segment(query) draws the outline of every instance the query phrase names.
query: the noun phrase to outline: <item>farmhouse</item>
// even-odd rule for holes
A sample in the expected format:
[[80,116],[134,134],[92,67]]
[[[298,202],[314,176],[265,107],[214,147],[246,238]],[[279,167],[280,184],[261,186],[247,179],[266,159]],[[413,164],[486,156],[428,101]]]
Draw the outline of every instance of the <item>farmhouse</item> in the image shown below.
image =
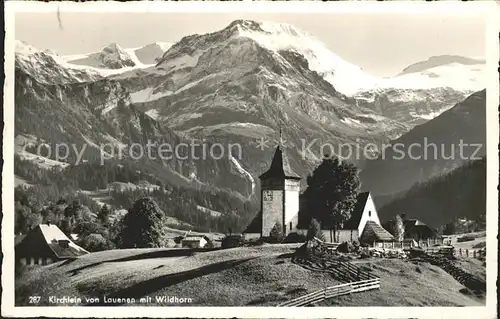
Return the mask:
[[187,235],[181,240],[182,247],[187,248],[205,248],[210,241],[210,239],[206,236]]
[[27,265],[46,265],[61,260],[77,258],[77,257],[88,253],[86,250],[77,245],[72,241],[55,225],[49,223],[47,224],[40,224],[28,233],[15,247],[15,251],[16,263]]
[[[286,154],[280,144],[276,150],[269,169],[260,176],[261,184],[261,210],[251,222],[244,232],[245,238],[269,237],[271,231],[276,224],[280,224],[285,237],[291,233],[306,233],[310,220],[305,212],[299,211],[300,185],[301,177],[292,170]],[[381,226],[377,211],[371,195],[368,191],[358,195],[356,204],[349,220],[344,224],[342,228],[334,233],[328,229],[323,230],[326,239],[331,242],[356,241],[373,245],[377,243],[390,242],[394,240],[393,236]]]
[[[413,240],[420,245],[424,245],[425,244],[430,245],[439,244],[443,244],[443,237],[438,234],[437,231],[420,220],[416,219],[407,219],[405,214],[401,214],[405,230],[404,235],[405,240]],[[393,220],[390,220],[384,224],[387,229],[392,229],[395,222],[394,218]]]

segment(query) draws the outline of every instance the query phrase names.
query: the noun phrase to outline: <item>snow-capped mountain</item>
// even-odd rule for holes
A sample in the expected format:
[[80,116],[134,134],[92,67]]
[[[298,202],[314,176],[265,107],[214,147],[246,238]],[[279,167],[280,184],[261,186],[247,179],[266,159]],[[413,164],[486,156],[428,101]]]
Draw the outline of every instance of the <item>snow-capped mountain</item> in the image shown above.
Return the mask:
[[171,43],[160,42],[156,42],[139,48],[126,50],[132,53],[130,54],[135,54],[139,62],[145,65],[151,65],[156,64],[163,55],[172,45]]
[[[28,47],[16,60],[16,72],[22,85],[16,88],[16,115],[20,114],[16,129],[49,140],[60,135],[66,137],[62,140],[98,143],[113,140],[118,145],[137,141],[151,135],[165,135],[177,142],[192,138],[225,145],[238,143],[242,148],[242,159],[233,154],[220,166],[217,161],[209,165],[194,161],[185,165],[170,163],[173,174],[179,178],[237,191],[245,197],[254,195],[258,175],[268,167],[279,131],[282,128],[292,168],[304,177],[314,167],[326,145],[333,147],[325,152],[338,154],[340,146],[347,144],[362,147],[369,143],[380,144],[394,139],[466,98],[467,85],[475,81],[461,77],[469,71],[480,77],[473,64],[450,63],[417,68],[391,79],[381,79],[371,76],[336,55],[312,35],[286,24],[237,20],[221,30],[207,34],[186,36],[173,45],[154,43],[141,48],[124,49],[113,43],[101,51],[79,56],[59,57],[52,53],[46,53],[54,65],[26,63],[24,57],[33,55]],[[96,72],[100,77],[88,80],[85,85],[52,85],[50,80],[74,70],[84,73]],[[61,114],[57,129],[53,125],[53,120],[47,119],[34,126],[24,125],[46,118],[46,114]],[[451,78],[457,83],[465,83],[460,90],[445,84]],[[263,150],[257,147],[260,138],[266,141]]]
[[486,65],[484,60],[455,56],[436,56],[424,61],[416,63],[406,68],[398,76],[378,80],[376,84],[370,89],[356,93],[353,97],[357,104],[373,109],[383,115],[401,122],[411,127],[424,123],[452,107],[474,92],[484,89],[486,85]]
[[89,55],[77,56],[69,56],[65,57],[69,64],[83,65],[88,66],[96,68],[115,69],[120,69],[126,67],[136,67],[137,63],[133,59],[130,54],[123,49],[118,45],[116,43],[112,43],[101,50],[103,51],[87,54]]
[[[169,48],[171,44],[160,42],[156,42],[139,48],[126,49],[122,48],[116,43],[112,43],[105,47],[100,51],[87,54],[74,55],[64,56],[64,59],[70,64],[86,66],[99,69],[126,71],[135,68],[142,68],[153,65],[157,62],[157,59],[161,57]],[[116,74],[120,72],[112,72]]]
[[360,176],[363,181],[364,187],[378,194],[389,194],[399,192],[408,189],[416,183],[425,181],[433,177],[442,175],[447,172],[462,165],[469,159],[475,159],[486,155],[486,91],[482,90],[474,93],[461,102],[424,124],[417,126],[391,143],[393,146],[386,149],[383,156],[375,160],[368,160]]
[[[210,34],[188,36],[173,45],[153,67],[122,73],[111,78],[129,90],[132,103],[158,121],[186,134],[198,137],[216,136],[221,139],[232,139],[246,146],[245,154],[250,154],[243,162],[243,167],[251,167],[254,176],[265,167],[268,154],[264,155],[249,144],[259,137],[275,139],[280,127],[286,128],[285,133],[298,170],[308,171],[309,165],[317,159],[320,140],[334,144],[375,142],[380,143],[407,130],[405,126],[368,109],[354,104],[335,88],[319,70],[331,71],[335,64],[321,65],[322,57],[328,53],[322,45],[307,34],[288,25],[238,20],[221,30]],[[314,145],[316,154],[300,154],[302,141],[319,141]],[[338,58],[335,63],[344,70],[357,68],[346,65]]]
[[40,83],[52,84],[59,83],[66,83],[89,82],[98,80],[103,77],[101,73],[91,69],[84,69],[68,65],[63,58],[53,51],[47,50],[42,51],[22,41],[16,41],[15,46],[15,58],[16,68],[22,69]]
[[413,64],[405,68],[399,75],[401,75],[413,73],[420,72],[437,67],[453,64],[468,65],[476,66],[481,65],[486,65],[486,60],[479,58],[472,58],[454,55],[443,55],[439,56],[434,56],[425,61],[421,61]]

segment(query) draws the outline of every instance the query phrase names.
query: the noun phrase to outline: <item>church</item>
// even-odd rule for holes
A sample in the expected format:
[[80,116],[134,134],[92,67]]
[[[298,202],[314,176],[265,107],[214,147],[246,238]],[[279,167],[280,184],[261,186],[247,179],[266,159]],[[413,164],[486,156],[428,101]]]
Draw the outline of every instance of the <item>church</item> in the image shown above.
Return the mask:
[[[308,216],[299,216],[300,206],[300,185],[301,177],[292,170],[284,148],[278,145],[268,170],[259,176],[261,183],[261,204],[260,211],[251,222],[243,233],[246,239],[269,238],[272,228],[278,223],[282,225],[284,238],[293,233],[306,235],[309,222],[301,222]],[[368,191],[358,195],[357,202],[349,220],[344,223],[343,229],[336,231],[335,237],[330,229],[323,229],[326,241],[333,242],[356,241],[374,246],[386,242],[390,242],[394,240],[393,236],[382,227],[378,215],[372,196]]]

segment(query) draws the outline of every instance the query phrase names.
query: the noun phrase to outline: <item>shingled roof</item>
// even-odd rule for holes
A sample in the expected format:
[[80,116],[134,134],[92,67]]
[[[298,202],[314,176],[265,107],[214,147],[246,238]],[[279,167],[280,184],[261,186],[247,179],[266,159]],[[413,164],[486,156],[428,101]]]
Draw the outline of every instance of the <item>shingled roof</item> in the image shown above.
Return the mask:
[[366,223],[360,239],[361,242],[366,242],[371,243],[375,241],[393,241],[394,239],[393,235],[392,235],[380,225],[373,221],[370,220],[366,222]]
[[271,165],[268,171],[259,176],[260,179],[264,179],[276,177],[277,178],[282,178],[301,179],[301,177],[292,170],[290,166],[288,158],[281,146],[278,146],[273,157]]

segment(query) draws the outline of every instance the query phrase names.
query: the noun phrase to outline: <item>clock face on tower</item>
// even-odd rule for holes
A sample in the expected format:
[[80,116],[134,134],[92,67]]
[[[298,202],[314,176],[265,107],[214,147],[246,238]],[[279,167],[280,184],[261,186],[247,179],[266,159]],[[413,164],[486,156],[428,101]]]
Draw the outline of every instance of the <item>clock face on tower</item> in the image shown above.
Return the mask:
[[263,201],[271,201],[273,199],[273,195],[272,191],[268,190],[264,190],[266,191],[263,191]]

